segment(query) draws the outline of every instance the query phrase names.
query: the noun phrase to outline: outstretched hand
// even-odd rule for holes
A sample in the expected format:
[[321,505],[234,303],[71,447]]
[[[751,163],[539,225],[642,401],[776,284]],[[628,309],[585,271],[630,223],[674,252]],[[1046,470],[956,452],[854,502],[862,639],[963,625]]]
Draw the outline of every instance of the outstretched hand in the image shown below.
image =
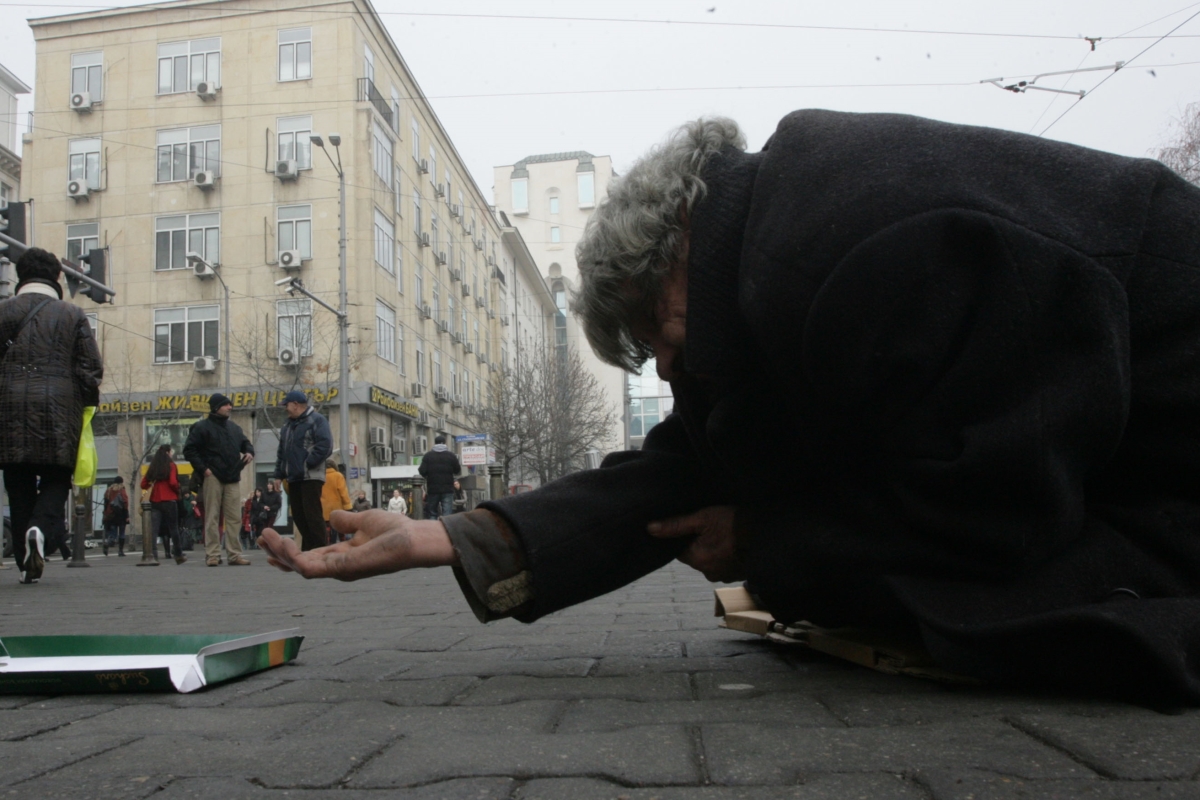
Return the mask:
[[678,557],[680,561],[703,573],[707,579],[713,582],[732,582],[744,579],[744,567],[737,553],[737,537],[734,527],[735,508],[731,506],[711,506],[690,514],[650,523],[647,531],[657,538],[694,537]]
[[265,528],[257,543],[268,555],[268,563],[286,572],[295,572],[306,578],[331,578],[348,581],[420,567],[451,566],[458,563],[457,555],[442,524],[436,521],[414,521],[404,516],[380,510],[359,512],[333,511],[330,524],[340,532],[354,535],[349,540],[308,551],[301,551],[293,540],[284,538],[272,528]]

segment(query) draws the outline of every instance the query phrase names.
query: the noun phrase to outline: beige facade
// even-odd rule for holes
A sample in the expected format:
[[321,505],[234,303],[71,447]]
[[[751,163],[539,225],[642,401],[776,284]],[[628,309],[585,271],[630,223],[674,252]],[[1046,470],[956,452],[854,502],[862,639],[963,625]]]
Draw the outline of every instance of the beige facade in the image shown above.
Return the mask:
[[[271,470],[279,392],[302,387],[322,404],[337,438],[338,392],[351,396],[350,453],[342,453],[352,490],[366,486],[370,467],[411,464],[437,435],[481,432],[489,379],[498,368],[510,328],[502,324],[509,295],[501,270],[508,253],[497,221],[368,1],[181,0],[173,3],[30,20],[37,44],[35,127],[26,147],[25,195],[35,199],[34,243],[73,259],[92,247],[105,248],[114,304],[78,300],[94,317],[107,368],[98,430],[111,450],[104,474],[130,474],[156,429],[170,428],[175,439],[206,407],[202,400],[218,389],[238,399],[235,418],[259,444],[258,482]],[[307,139],[316,132],[345,173],[351,386],[338,387],[338,334],[335,316],[300,296],[290,297],[274,282],[292,275],[332,307],[338,303],[339,211],[337,170]],[[195,253],[221,277],[198,277],[187,256]]]

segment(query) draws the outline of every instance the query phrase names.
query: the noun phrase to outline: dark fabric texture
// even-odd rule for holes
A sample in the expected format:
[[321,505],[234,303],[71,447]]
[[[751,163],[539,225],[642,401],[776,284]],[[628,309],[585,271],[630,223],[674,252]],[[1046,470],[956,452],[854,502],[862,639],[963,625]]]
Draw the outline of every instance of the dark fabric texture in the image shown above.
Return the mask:
[[12,422],[0,438],[0,463],[44,464],[73,468],[76,462],[84,406],[98,405],[103,368],[100,354],[83,310],[69,303],[53,300],[42,308],[21,331],[9,349],[4,346],[30,310],[48,298],[39,293],[25,293],[0,302],[0,418]]
[[211,470],[212,476],[224,484],[240,482],[243,467],[242,454],[254,454],[253,446],[236,422],[212,412],[203,419],[193,424],[184,446],[184,455],[192,465],[195,474],[203,476],[207,470]]
[[274,478],[284,478],[290,482],[309,481],[325,482],[325,460],[332,454],[332,435],[328,422],[324,416],[310,407],[304,414],[295,419],[289,418],[281,429],[274,474]]
[[457,455],[447,449],[439,452],[431,449],[423,455],[418,471],[421,476],[425,477],[427,484],[426,490],[429,495],[439,495],[454,492],[453,482],[461,471],[461,466]]
[[152,540],[153,554],[157,560],[157,543],[160,538],[163,544],[165,558],[181,557],[183,548],[180,536],[177,505],[175,501],[152,502],[150,514],[150,525],[152,533]]
[[322,510],[321,497],[324,481],[305,480],[287,483],[287,492],[293,520],[302,537],[302,550],[307,551],[328,545],[328,534]]
[[[663,442],[668,453],[623,456],[645,473],[597,470],[489,504],[518,530],[534,578],[534,617],[638,577],[620,547],[647,554],[654,545],[636,524],[617,536],[615,519],[647,520],[695,509],[731,498],[788,498],[739,506],[739,521],[754,532],[745,565],[751,587],[777,616],[825,625],[874,624],[916,626],[945,665],[1011,681],[1059,684],[1150,700],[1200,702],[1200,288],[1200,192],[1155,161],[1125,158],[1023,135],[900,116],[801,111],[785,118],[762,154],[724,153],[705,170],[709,194],[692,210],[685,368],[691,377],[673,383],[678,415],[659,425],[692,432]],[[764,471],[761,442],[747,440],[747,424],[766,409],[780,470]],[[716,475],[730,493],[695,491]]]
[[1,467],[4,474],[4,482],[11,513],[14,559],[19,568],[25,562],[26,548],[25,535],[31,527],[38,527],[44,535],[44,551],[46,555],[58,550],[65,541],[67,532],[64,507],[70,495],[73,469],[54,465],[6,464]]

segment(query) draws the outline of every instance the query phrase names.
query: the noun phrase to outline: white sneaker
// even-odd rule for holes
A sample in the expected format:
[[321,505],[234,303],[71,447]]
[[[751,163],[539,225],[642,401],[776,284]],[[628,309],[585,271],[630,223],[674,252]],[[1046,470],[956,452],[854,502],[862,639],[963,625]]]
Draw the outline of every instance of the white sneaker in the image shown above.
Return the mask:
[[29,529],[27,535],[27,554],[23,572],[24,576],[23,582],[29,584],[37,582],[42,575],[45,563],[44,558],[44,535],[38,527],[34,526]]

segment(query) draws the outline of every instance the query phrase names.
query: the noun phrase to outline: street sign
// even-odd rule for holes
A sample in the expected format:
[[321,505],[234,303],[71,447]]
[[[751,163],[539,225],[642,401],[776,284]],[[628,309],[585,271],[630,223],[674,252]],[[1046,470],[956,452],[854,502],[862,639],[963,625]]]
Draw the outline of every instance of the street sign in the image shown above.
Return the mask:
[[473,466],[484,465],[488,463],[488,448],[485,446],[463,446],[461,452],[461,464],[465,466]]
[[349,457],[357,457],[358,453],[358,447],[356,443],[350,442],[348,445]]
[[484,433],[477,434],[457,435],[454,437],[456,442],[460,443],[467,442],[485,442],[490,441],[490,434]]

